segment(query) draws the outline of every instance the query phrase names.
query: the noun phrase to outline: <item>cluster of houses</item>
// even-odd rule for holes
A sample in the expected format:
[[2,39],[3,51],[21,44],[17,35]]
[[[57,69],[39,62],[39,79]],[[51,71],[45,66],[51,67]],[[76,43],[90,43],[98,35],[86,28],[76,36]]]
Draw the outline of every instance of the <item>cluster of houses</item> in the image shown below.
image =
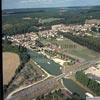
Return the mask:
[[27,48],[31,48],[30,47],[35,45],[35,42],[38,38],[37,34],[32,32],[24,34],[19,34],[11,36],[9,36],[7,37],[9,41],[10,41],[14,44],[12,45],[20,45]]
[[85,35],[90,36],[91,36],[93,35],[89,32],[91,32],[91,28],[95,26],[96,28],[96,26],[99,27],[98,25],[92,24],[76,25],[67,25],[69,26],[62,24],[58,24],[60,25],[56,25],[52,26],[52,30],[57,31],[66,32],[70,32],[74,34],[72,35],[76,35],[87,36]]
[[[92,35],[90,31],[91,31],[91,28],[95,26],[96,27],[100,27],[98,24],[96,24],[90,23],[92,24],[86,22],[84,25],[65,25],[63,24],[53,25],[50,30],[39,31],[38,33],[39,34],[37,36],[37,34],[32,32],[24,34],[19,34],[11,36],[7,36],[8,40],[10,40],[13,44],[18,45],[19,45],[23,46],[27,48],[34,47],[35,46],[35,42],[38,38],[38,36],[39,35],[40,37],[49,38],[55,37],[53,38],[57,37],[57,33],[60,31],[61,32],[68,32],[73,33],[73,35],[87,36],[85,35],[90,36]],[[63,37],[62,38],[63,40]]]
[[58,52],[61,51],[61,46],[57,46],[59,45],[49,43],[45,48],[45,50]]
[[42,37],[46,38],[53,37],[57,36],[57,31],[53,30],[47,30],[43,31],[39,31],[39,33],[38,34]]
[[57,33],[58,31],[63,32],[68,32],[73,33],[73,35],[87,36],[92,36],[91,32],[92,30],[91,29],[92,27],[96,27],[97,29],[100,28],[100,23],[99,25],[97,24],[91,23],[87,23],[87,20],[86,23],[83,25],[77,25],[79,24],[75,25],[66,25],[62,24],[54,25],[51,27],[51,30],[40,31],[39,34],[41,37],[46,37],[44,38],[53,37],[57,36]]

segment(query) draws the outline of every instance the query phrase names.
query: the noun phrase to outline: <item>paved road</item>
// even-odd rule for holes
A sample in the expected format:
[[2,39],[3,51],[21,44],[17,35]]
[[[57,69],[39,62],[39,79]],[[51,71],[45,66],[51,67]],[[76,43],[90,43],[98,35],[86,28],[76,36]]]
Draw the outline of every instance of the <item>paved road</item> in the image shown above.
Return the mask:
[[[30,100],[34,97],[36,97],[40,95],[45,94],[49,92],[54,89],[55,85],[56,86],[58,85],[56,84],[58,80],[66,76],[67,77],[71,75],[76,73],[77,71],[85,69],[91,66],[89,66],[90,65],[91,65],[95,63],[100,61],[100,59],[96,60],[94,60],[85,62],[80,65],[81,66],[76,66],[75,68],[70,68],[72,69],[68,70],[67,74],[64,73],[58,76],[50,78],[51,77],[48,77],[34,84],[21,88],[17,90],[16,90],[10,94],[8,96],[5,100],[24,100],[22,99],[26,100]],[[88,64],[88,66],[85,66],[83,65],[86,65]],[[81,67],[83,66],[84,66],[85,67]]]

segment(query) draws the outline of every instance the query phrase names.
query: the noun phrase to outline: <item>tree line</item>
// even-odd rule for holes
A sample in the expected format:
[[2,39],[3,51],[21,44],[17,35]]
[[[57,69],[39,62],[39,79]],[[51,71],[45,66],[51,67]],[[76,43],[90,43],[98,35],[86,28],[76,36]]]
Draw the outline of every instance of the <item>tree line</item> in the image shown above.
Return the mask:
[[67,38],[72,40],[72,41],[76,42],[81,45],[86,46],[88,48],[93,50],[97,52],[100,52],[100,41],[99,43],[100,38],[98,37],[91,37],[87,36],[83,37],[84,36],[78,36],[74,35],[71,33],[65,33],[59,32],[58,34],[62,35]]
[[89,76],[85,75],[86,74],[81,71],[79,71],[75,73],[77,74],[75,76],[77,80],[85,86],[86,86],[91,90],[98,96],[100,96],[100,84],[94,80],[87,77]]
[[7,89],[16,77],[17,74],[22,70],[26,63],[30,60],[30,56],[27,51],[27,49],[21,46],[17,46],[16,44],[16,46],[12,46],[10,41],[5,41],[7,42],[3,41],[2,48],[3,46],[3,52],[13,52],[18,54],[20,58],[20,64],[17,69],[16,68],[15,74],[12,78],[8,84],[3,86],[3,92],[6,93],[7,91]]

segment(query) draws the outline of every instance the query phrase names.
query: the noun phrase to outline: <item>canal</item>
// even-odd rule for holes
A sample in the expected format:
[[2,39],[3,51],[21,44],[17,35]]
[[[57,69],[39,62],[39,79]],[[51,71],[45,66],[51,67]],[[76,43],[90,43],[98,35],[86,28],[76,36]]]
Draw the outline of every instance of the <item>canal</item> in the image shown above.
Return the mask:
[[28,50],[28,52],[30,55],[31,59],[32,59],[46,71],[50,74],[53,75],[55,75],[56,76],[61,74],[62,73],[60,69],[61,66],[57,63],[56,63],[52,60],[47,58],[47,57],[42,54],[39,53],[35,51]]
[[83,98],[85,98],[85,93],[87,92],[73,81],[74,80],[68,79],[64,79],[63,77],[63,83],[65,87],[69,89],[72,93],[77,93],[78,94]]
[[[35,51],[28,50],[28,52],[30,55],[31,59],[32,59],[38,64],[46,71],[47,71],[49,74],[54,75],[56,76],[61,74],[62,73],[60,69],[61,66],[57,63],[56,63],[52,60],[47,58],[47,57],[42,54],[39,53]],[[77,93],[82,97],[84,98],[85,96],[86,91],[83,89],[72,80],[70,79],[64,79],[63,77],[63,82],[66,88],[68,88],[72,93],[76,92]]]

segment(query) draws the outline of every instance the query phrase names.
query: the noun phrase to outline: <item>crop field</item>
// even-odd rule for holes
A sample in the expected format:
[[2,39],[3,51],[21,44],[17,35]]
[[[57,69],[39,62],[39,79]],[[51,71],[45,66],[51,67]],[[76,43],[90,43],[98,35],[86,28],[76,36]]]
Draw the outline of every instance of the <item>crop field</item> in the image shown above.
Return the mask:
[[7,83],[11,80],[15,73],[15,71],[20,64],[20,59],[18,55],[14,53],[7,52],[3,52],[3,84],[9,84]]
[[94,51],[87,48],[76,43],[69,39],[65,38],[62,39],[64,40],[59,40],[59,41],[56,39],[41,39],[40,41],[44,44],[52,43],[53,44],[59,45],[62,49],[63,50],[59,52],[66,53],[77,56],[78,57],[82,58],[87,60],[96,59],[100,56],[100,54]]

